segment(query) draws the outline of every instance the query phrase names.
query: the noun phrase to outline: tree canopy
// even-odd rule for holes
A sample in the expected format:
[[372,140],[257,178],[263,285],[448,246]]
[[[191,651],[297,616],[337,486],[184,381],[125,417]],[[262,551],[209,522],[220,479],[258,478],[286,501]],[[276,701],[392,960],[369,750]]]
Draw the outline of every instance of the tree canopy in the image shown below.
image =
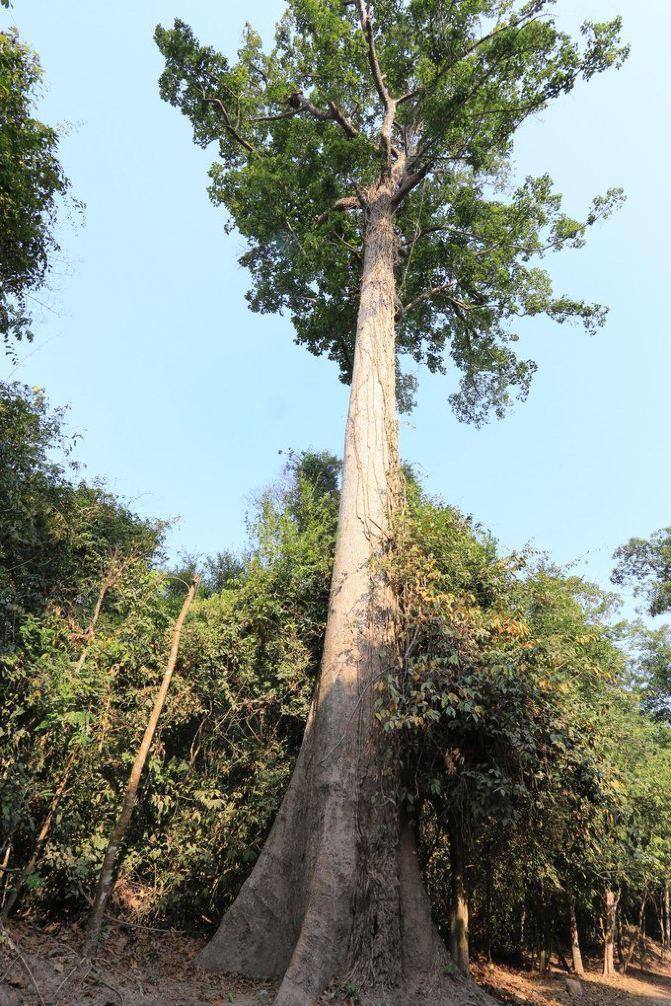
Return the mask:
[[[579,82],[622,62],[628,50],[620,41],[620,18],[604,23],[584,22],[578,42],[556,27],[550,0],[470,0],[446,7],[440,0],[386,0],[372,4],[334,0],[290,0],[278,26],[273,49],[266,53],[256,32],[248,26],[234,61],[199,41],[184,21],[156,29],[156,41],[167,63],[160,82],[161,95],[191,120],[195,142],[204,148],[217,142],[219,155],[210,172],[210,195],[249,244],[241,262],[251,271],[252,285],[248,298],[253,310],[290,313],[298,342],[337,361],[343,381],[351,377],[367,189],[395,167],[394,205],[397,234],[397,352],[440,372],[451,364],[461,373],[461,387],[451,400],[459,418],[481,423],[492,409],[501,416],[514,393],[524,398],[536,365],[515,355],[516,323],[521,317],[545,314],[559,321],[581,320],[590,332],[605,320],[605,308],[555,294],[543,258],[549,252],[583,245],[588,227],[607,216],[623,197],[619,188],[597,197],[581,221],[566,214],[548,175],[508,183],[513,136],[522,123]],[[398,381],[400,403],[411,404],[412,378]]]
[[612,581],[619,585],[632,585],[636,593],[644,597],[647,603],[649,614],[655,616],[671,610],[671,526],[654,532],[649,539],[634,537],[616,550],[614,557],[617,563],[612,575]]

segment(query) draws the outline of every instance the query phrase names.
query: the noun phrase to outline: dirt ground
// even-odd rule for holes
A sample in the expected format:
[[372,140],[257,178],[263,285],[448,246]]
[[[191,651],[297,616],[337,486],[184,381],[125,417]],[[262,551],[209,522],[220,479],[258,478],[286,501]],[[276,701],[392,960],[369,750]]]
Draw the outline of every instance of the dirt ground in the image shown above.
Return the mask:
[[473,976],[500,1001],[522,1006],[624,1006],[671,1006],[671,955],[664,958],[658,945],[648,940],[648,950],[643,971],[637,961],[628,969],[627,974],[604,978],[600,972],[600,961],[589,962],[587,972],[581,980],[582,996],[574,998],[568,992],[566,986],[567,972],[556,969],[543,976],[537,972],[518,970],[498,965],[478,964],[473,965]]
[[[205,974],[192,964],[203,942],[178,933],[110,926],[94,966],[81,967],[78,952],[83,937],[77,926],[55,923],[41,929],[24,923],[13,923],[0,938],[0,1006],[222,1006],[231,1002],[243,1006],[272,1005],[275,989],[271,983],[255,983]],[[582,980],[583,995],[573,999],[566,990],[566,974],[556,969],[544,977],[535,972],[476,962],[473,966],[474,977],[499,1001],[519,1006],[671,1006],[671,959],[663,960],[659,947],[651,943],[644,971],[636,964],[626,975],[603,979],[596,962]],[[341,998],[327,993],[323,1002]]]
[[181,934],[115,926],[110,926],[93,967],[80,965],[79,952],[83,936],[77,926],[53,924],[41,929],[22,923],[12,923],[6,930],[12,945],[0,943],[0,1006],[114,1006],[223,1006],[230,1003],[246,1006],[272,1003],[274,987],[268,983],[254,983],[207,974],[194,966],[193,961],[204,942]]

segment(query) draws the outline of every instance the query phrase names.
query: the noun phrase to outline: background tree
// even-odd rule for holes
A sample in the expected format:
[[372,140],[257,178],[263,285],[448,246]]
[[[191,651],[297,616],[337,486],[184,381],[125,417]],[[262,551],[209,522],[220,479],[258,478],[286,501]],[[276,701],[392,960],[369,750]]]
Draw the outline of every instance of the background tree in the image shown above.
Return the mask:
[[[69,191],[69,183],[58,158],[58,132],[35,118],[33,112],[42,77],[42,71],[38,56],[20,40],[16,31],[0,31],[0,216],[2,223],[0,238],[0,332],[8,349],[14,339],[32,338],[30,301],[44,287],[56,253],[59,249],[56,234],[57,211]],[[76,207],[82,207],[75,200],[71,202]]]
[[0,648],[11,648],[25,614],[41,615],[50,603],[65,606],[74,611],[93,610],[102,583],[120,566],[134,558],[157,555],[166,523],[142,521],[101,485],[70,481],[77,468],[68,458],[74,439],[66,428],[64,409],[51,409],[41,389],[1,383],[0,388],[0,494],[5,504],[0,510]]
[[612,575],[612,581],[619,585],[631,584],[637,594],[645,598],[649,613],[654,616],[671,610],[671,528],[663,528],[654,533],[649,539],[633,538],[617,549],[613,557],[618,561]]
[[199,43],[183,21],[155,33],[166,62],[160,94],[190,117],[197,144],[218,141],[220,158],[211,170],[211,198],[224,205],[250,247],[242,259],[254,278],[250,301],[255,310],[289,310],[300,342],[335,359],[351,388],[345,447],[339,527],[321,674],[298,763],[273,831],[250,877],[200,961],[213,969],[283,977],[277,1006],[314,1002],[332,978],[344,979],[378,1004],[386,994],[435,1002],[459,997],[455,982],[444,982],[448,961],[432,923],[418,868],[413,823],[399,806],[400,764],[385,758],[386,739],[375,724],[373,690],[378,679],[397,671],[395,599],[385,578],[374,574],[375,561],[388,546],[399,495],[396,408],[398,351],[442,370],[446,350],[464,377],[453,403],[460,416],[480,423],[492,408],[501,415],[514,388],[524,396],[534,366],[512,352],[511,318],[542,313],[598,325],[603,309],[553,295],[548,275],[530,261],[549,250],[582,243],[587,225],[608,214],[619,198],[617,190],[597,198],[584,223],[565,216],[548,178],[529,179],[504,202],[492,193],[509,160],[513,135],[521,123],[575,83],[621,61],[627,51],[619,44],[619,21],[583,25],[582,46],[557,29],[544,0],[517,5],[506,0],[463,0],[446,8],[438,1],[291,0],[277,29],[275,49],[264,54],[259,37],[248,27],[235,63]]

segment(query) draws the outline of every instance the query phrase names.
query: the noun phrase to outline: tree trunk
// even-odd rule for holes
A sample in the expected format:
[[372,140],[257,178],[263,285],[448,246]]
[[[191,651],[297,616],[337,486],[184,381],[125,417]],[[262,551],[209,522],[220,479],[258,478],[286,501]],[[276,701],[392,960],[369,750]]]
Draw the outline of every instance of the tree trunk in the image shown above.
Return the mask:
[[80,672],[83,668],[87,658],[91,644],[94,638],[96,626],[100,615],[105,598],[108,592],[115,584],[117,577],[116,573],[118,560],[115,554],[111,560],[107,574],[101,585],[92,616],[86,632],[87,643],[83,648],[76,665],[76,671]]
[[625,959],[623,945],[623,924],[621,911],[618,910],[616,914],[616,921],[615,944],[617,955],[618,965],[620,969],[624,967]]
[[60,782],[55,792],[50,806],[36,840],[33,852],[26,866],[22,869],[7,896],[0,915],[0,924],[4,924],[7,920],[22,889],[34,869],[47,838],[57,809],[65,791],[76,756],[76,751],[71,751]]
[[669,884],[667,880],[664,885],[664,890],[663,899],[664,907],[663,911],[664,921],[663,948],[668,951],[671,946],[671,900]]
[[361,1001],[390,1002],[448,1001],[441,988],[449,981],[452,1001],[461,982],[444,978],[450,962],[434,927],[418,867],[413,824],[399,813],[396,753],[375,726],[373,685],[384,676],[397,671],[395,600],[375,563],[389,547],[392,519],[398,503],[399,462],[395,393],[395,237],[390,183],[370,194],[365,213],[364,261],[345,446],[337,540],[321,671],[295,770],[270,835],[251,874],[198,961],[209,970],[282,979],[276,1006],[309,1006],[334,979],[357,987]]
[[450,927],[450,950],[453,962],[462,973],[467,975],[469,971],[469,940],[468,936],[469,914],[466,872],[465,841],[459,822],[454,821],[450,833],[450,857],[452,896]]
[[490,847],[487,851],[486,874],[485,909],[486,920],[485,918],[485,946],[488,962],[492,963],[493,959],[492,954],[492,877],[493,870],[492,865],[492,853]]
[[123,839],[129,826],[135,804],[141,776],[165,702],[177,659],[182,628],[200,581],[200,577],[195,577],[184,600],[182,607],[174,627],[170,654],[164,675],[139,749],[136,755],[124,796],[121,812],[109,839],[87,928],[83,953],[85,958],[92,957],[98,945],[106,905],[112,890],[115,863],[119,846]]
[[648,896],[646,890],[642,898],[639,911],[638,924],[636,931],[631,941],[628,951],[621,968],[622,973],[625,975],[632,961],[637,945],[641,945],[644,939],[643,931],[644,927],[645,910]]
[[551,937],[550,914],[544,890],[542,890],[540,913],[538,919],[540,926],[539,945],[540,949],[539,956],[539,970],[542,975],[550,971],[551,964],[552,942]]
[[569,964],[564,953],[560,939],[555,929],[552,927],[551,934],[551,943],[554,947],[559,963],[563,970],[569,973],[573,970]]
[[584,969],[581,952],[579,934],[575,905],[575,899],[573,895],[569,895],[568,902],[571,942],[572,964],[574,973],[579,976],[584,975]]
[[609,976],[615,973],[614,960],[614,940],[617,905],[617,897],[613,891],[609,890],[605,894],[605,907],[603,927],[604,933],[604,946],[603,975]]
[[0,884],[2,887],[2,895],[0,898],[0,910],[3,909],[10,886],[10,879],[12,871],[9,870],[9,864],[12,850],[13,832],[13,828],[7,837],[4,852],[2,864],[0,864]]

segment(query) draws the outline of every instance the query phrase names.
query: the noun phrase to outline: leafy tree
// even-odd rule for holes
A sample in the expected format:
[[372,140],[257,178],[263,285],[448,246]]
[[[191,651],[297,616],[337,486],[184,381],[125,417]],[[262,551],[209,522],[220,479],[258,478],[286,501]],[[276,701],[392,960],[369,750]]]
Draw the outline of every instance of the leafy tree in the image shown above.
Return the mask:
[[77,470],[67,462],[73,439],[66,430],[64,410],[51,409],[43,391],[16,384],[0,384],[0,495],[4,502],[0,512],[0,647],[11,647],[25,613],[41,614],[50,602],[65,606],[76,614],[93,606],[102,582],[130,559],[157,555],[166,524],[141,520],[100,485],[73,484],[69,477]]
[[3,222],[0,237],[0,330],[8,350],[13,339],[32,338],[29,300],[44,287],[58,246],[55,229],[58,207],[70,189],[58,157],[58,132],[35,118],[33,112],[42,77],[42,71],[38,56],[20,40],[13,29],[0,31],[0,216]]
[[[636,594],[644,597],[649,615],[656,616],[671,611],[671,528],[664,528],[655,532],[649,539],[633,538],[617,549],[614,555],[617,563],[611,578],[617,585],[632,585]],[[657,718],[668,721],[671,717],[671,629],[666,625],[653,629],[638,622],[632,629],[633,656],[632,665],[634,684],[641,691],[644,709]]]
[[657,530],[649,539],[632,538],[625,544],[619,547],[614,554],[617,564],[612,575],[612,581],[618,585],[633,584],[636,593],[643,596],[647,602],[649,613],[654,616],[671,610],[671,527]]
[[643,709],[656,719],[671,722],[671,628],[667,625],[652,629],[639,624],[634,628],[633,641],[636,647],[634,654],[634,684],[640,691]]
[[374,562],[388,547],[400,493],[395,399],[408,399],[408,383],[397,382],[397,355],[405,353],[439,371],[448,352],[464,379],[453,403],[459,417],[480,423],[490,410],[502,414],[514,390],[524,396],[534,367],[512,351],[514,318],[545,313],[559,320],[582,319],[589,328],[603,320],[603,309],[552,293],[550,279],[535,262],[547,251],[582,243],[589,224],[608,214],[621,197],[616,189],[597,199],[583,222],[566,216],[548,178],[528,179],[504,200],[495,191],[507,172],[515,130],[554,98],[625,58],[618,21],[584,24],[580,43],[556,28],[547,0],[458,0],[446,9],[442,0],[291,0],[277,29],[275,48],[266,54],[256,33],[248,27],[235,63],[198,41],[184,22],[155,31],[165,61],[160,94],[190,118],[198,145],[218,142],[219,160],[212,166],[210,193],[249,244],[242,261],[252,272],[251,308],[262,311],[290,311],[298,341],[336,360],[344,379],[351,381],[338,538],[321,673],[299,760],[275,825],[253,872],[200,960],[211,969],[282,977],[277,1006],[314,1002],[331,979],[344,979],[376,1004],[393,989],[415,1001],[450,1001],[472,992],[445,977],[449,962],[431,920],[418,872],[412,823],[399,810],[400,766],[386,779],[385,735],[375,724],[374,684],[396,668],[396,599]]

